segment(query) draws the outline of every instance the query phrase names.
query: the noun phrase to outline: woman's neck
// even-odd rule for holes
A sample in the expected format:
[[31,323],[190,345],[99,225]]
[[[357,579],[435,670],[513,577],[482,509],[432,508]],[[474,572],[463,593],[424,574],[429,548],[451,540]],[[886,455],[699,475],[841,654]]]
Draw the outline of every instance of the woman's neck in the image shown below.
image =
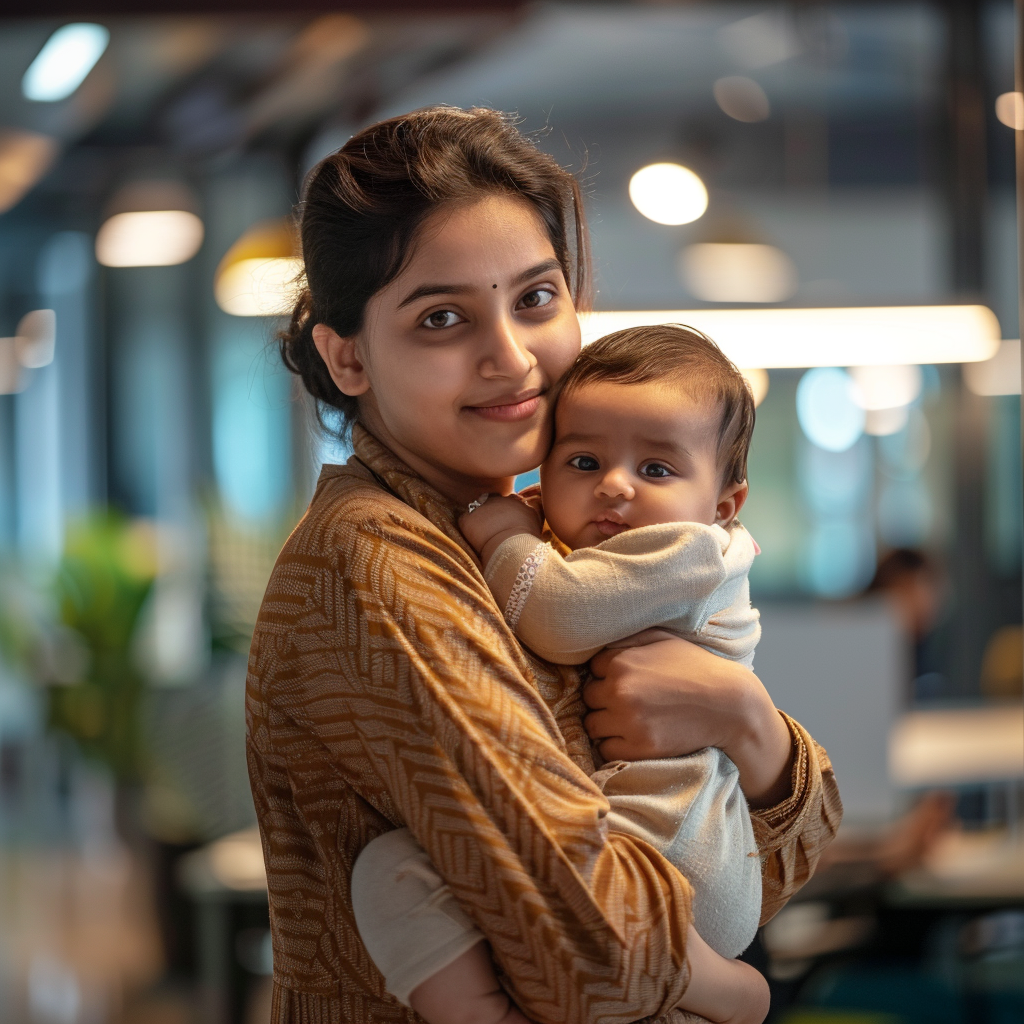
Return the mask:
[[396,439],[377,416],[363,414],[364,427],[424,480],[442,494],[457,504],[464,506],[486,493],[510,494],[514,489],[514,476],[499,478],[480,478],[463,475],[415,453]]

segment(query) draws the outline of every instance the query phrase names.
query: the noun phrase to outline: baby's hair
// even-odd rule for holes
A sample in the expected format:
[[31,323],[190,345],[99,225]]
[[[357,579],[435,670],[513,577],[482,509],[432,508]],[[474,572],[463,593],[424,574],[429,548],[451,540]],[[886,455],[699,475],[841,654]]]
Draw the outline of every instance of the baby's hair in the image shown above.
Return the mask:
[[693,327],[667,324],[630,328],[607,335],[584,348],[562,381],[561,396],[593,383],[608,382],[625,385],[637,385],[663,380],[679,383],[696,401],[705,400],[721,408],[717,442],[717,454],[723,482],[743,483],[746,479],[748,453],[755,421],[755,403],[747,380],[711,339]]

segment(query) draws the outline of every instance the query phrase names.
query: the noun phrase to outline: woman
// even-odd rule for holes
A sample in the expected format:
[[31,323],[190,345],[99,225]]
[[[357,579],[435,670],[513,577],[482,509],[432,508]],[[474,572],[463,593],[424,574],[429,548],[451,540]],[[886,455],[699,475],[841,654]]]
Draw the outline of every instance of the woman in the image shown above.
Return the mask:
[[575,181],[494,111],[433,108],[367,128],[319,166],[310,179],[301,217],[308,286],[281,341],[285,359],[320,405],[336,408],[353,428],[354,457],[347,466],[325,466],[308,512],[284,547],[268,587],[252,644],[246,701],[250,774],[268,871],[275,969],[274,1023],[407,1021],[417,1017],[387,995],[354,927],[348,888],[353,861],[368,841],[406,824],[490,944],[495,962],[524,1013],[536,1021],[625,1021],[670,1014],[689,982],[684,943],[690,916],[688,882],[653,850],[602,825],[608,804],[588,776],[595,770],[588,733],[606,759],[678,756],[714,744],[736,761],[764,859],[765,918],[803,884],[839,822],[839,801],[827,758],[800,727],[777,712],[753,673],[675,638],[598,656],[584,706],[575,672],[546,664],[519,647],[489,593],[474,555],[455,527],[459,513],[482,492],[510,492],[514,476],[539,464],[548,446],[553,387],[580,349],[576,308],[585,300],[588,265],[580,197]]

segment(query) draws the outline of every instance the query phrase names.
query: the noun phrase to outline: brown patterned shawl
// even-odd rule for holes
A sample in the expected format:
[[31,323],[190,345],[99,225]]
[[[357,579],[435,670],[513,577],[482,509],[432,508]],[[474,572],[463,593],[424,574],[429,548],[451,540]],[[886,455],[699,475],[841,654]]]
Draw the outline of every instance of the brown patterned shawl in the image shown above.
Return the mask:
[[[643,1018],[684,1019],[673,1007],[689,983],[684,949],[691,891],[686,879],[654,850],[637,840],[606,830],[607,802],[588,775],[594,771],[575,671],[546,664],[518,646],[456,526],[457,509],[367,433],[356,428],[355,459],[346,466],[325,466],[308,511],[284,546],[268,585],[251,647],[246,699],[248,764],[268,875],[274,962],[274,1024],[371,1024],[420,1020],[390,996],[357,935],[348,885],[355,857],[372,838],[403,823],[409,827],[488,941],[510,990],[528,1016],[542,1024],[631,1022]],[[752,815],[764,863],[764,920],[773,915],[807,879],[838,824],[842,809],[828,757],[797,724],[789,722],[796,746],[792,794],[782,805]]]

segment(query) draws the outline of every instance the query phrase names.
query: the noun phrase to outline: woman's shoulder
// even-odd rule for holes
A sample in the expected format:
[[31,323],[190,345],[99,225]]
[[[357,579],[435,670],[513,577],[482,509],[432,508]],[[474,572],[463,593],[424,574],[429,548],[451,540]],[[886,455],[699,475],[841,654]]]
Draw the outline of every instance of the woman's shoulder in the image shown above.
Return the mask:
[[441,528],[420,512],[386,489],[359,467],[343,465],[324,468],[313,497],[303,517],[289,538],[282,553],[289,552],[304,556],[320,554],[330,557],[333,552],[349,552],[374,541],[387,540],[398,541],[405,533],[447,547],[452,543]]
[[359,590],[385,598],[393,594],[392,583],[397,575],[412,576],[422,569],[433,574],[440,565],[449,575],[476,574],[475,565],[465,550],[438,524],[382,486],[359,466],[326,466],[307,510],[283,546],[277,560],[263,604],[264,614],[275,609],[274,595],[282,592],[291,596],[286,605],[294,608],[294,600],[301,594],[309,599],[324,593],[326,576],[356,586]]

